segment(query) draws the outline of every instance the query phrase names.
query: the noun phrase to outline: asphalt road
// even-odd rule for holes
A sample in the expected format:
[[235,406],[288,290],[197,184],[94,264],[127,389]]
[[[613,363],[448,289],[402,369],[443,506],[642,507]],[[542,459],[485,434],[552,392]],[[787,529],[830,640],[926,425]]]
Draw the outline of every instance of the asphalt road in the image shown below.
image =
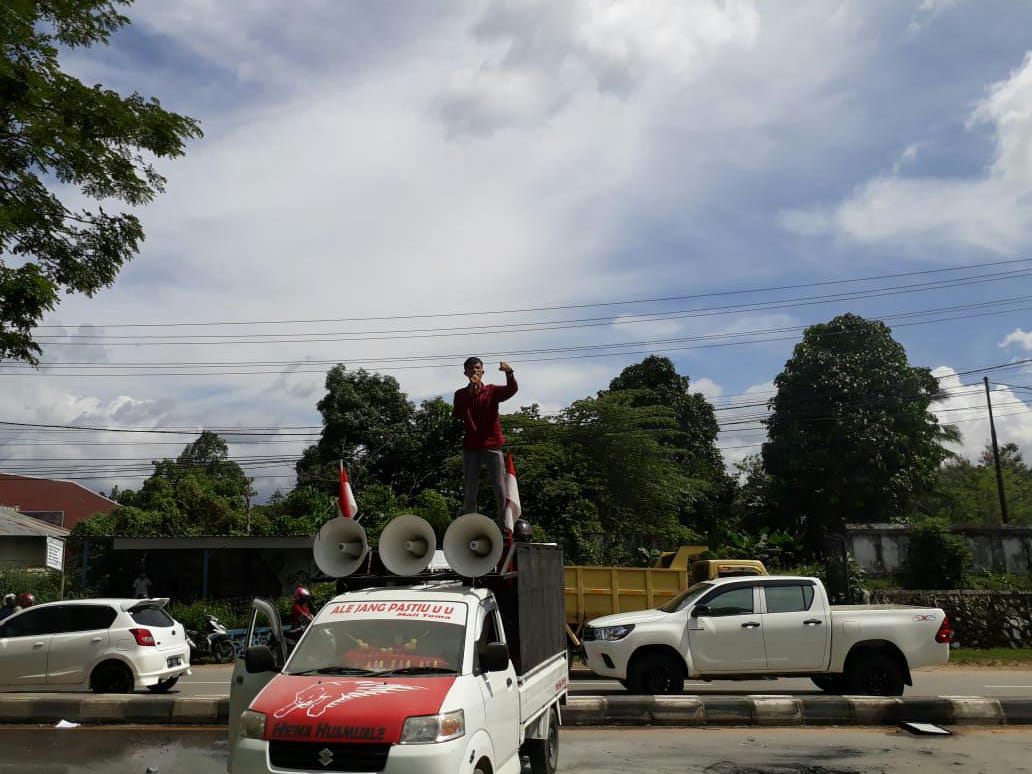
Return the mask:
[[[1000,698],[1032,697],[1032,671],[948,668],[932,672],[917,672],[913,673],[914,685],[905,691],[905,696],[982,696]],[[737,682],[723,681],[708,683],[697,681],[685,681],[685,693],[705,695],[791,694],[798,695],[821,695],[809,679],[779,679],[777,680]],[[185,696],[227,696],[232,665],[204,665],[194,667],[192,675],[182,678],[174,690]],[[626,693],[617,681],[592,679],[574,679],[570,684],[572,693],[580,695],[601,695]]]
[[[919,770],[924,774],[951,772],[991,774],[1032,772],[1032,730],[998,728],[990,729],[967,728],[949,737],[916,736],[898,729],[782,729],[563,729],[560,738],[560,773],[623,774],[630,772],[656,772],[660,774],[881,774]],[[22,774],[116,773],[161,774],[188,771],[192,774],[225,774],[227,753],[224,728],[152,728],[96,727],[68,729],[0,726],[0,771]]]

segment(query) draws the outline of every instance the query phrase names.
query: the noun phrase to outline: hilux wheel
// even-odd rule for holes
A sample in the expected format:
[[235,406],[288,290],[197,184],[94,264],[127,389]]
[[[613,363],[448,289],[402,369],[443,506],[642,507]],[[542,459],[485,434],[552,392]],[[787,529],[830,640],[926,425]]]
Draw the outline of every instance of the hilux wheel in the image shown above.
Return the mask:
[[904,679],[900,668],[896,660],[883,653],[869,652],[861,655],[852,660],[846,673],[846,692],[852,694],[878,696],[902,696],[904,689]]
[[523,746],[529,759],[532,774],[555,774],[558,767],[559,743],[559,720],[554,708],[549,711],[549,718],[546,731],[547,736],[543,739],[528,739]]
[[91,676],[90,685],[92,691],[98,693],[112,693],[121,694],[133,692],[134,680],[132,672],[127,666],[119,662],[105,662],[96,667]]
[[642,695],[658,695],[679,693],[683,690],[684,680],[684,671],[682,665],[671,655],[660,653],[651,653],[635,658],[632,662],[628,673],[627,686],[630,693]]

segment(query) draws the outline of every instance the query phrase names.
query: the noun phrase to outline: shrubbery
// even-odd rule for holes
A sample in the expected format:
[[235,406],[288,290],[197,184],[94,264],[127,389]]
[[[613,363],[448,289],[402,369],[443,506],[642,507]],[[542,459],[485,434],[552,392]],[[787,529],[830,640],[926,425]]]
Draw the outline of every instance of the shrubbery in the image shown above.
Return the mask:
[[952,589],[964,587],[968,568],[972,559],[971,549],[963,536],[952,534],[948,523],[945,519],[929,518],[912,525],[902,575],[902,579],[906,587],[912,589]]
[[[0,570],[0,597],[8,593],[13,593],[17,596],[25,592],[30,592],[35,596],[37,603],[56,601],[60,597],[61,573],[43,569],[27,568],[11,568]],[[66,596],[71,596],[69,587],[66,583]]]

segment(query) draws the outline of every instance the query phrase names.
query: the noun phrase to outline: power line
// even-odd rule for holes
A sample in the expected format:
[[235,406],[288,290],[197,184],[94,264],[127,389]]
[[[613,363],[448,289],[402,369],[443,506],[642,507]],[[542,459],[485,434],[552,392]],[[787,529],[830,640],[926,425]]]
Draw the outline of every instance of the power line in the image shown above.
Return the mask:
[[[615,343],[574,345],[563,347],[549,347],[484,353],[484,357],[503,356],[511,359],[534,354],[568,353],[588,350],[621,348],[704,341],[751,336],[805,331],[806,325],[798,325],[750,330]],[[175,367],[219,368],[241,366],[249,367],[333,365],[341,361],[337,359],[265,361],[168,361],[116,362],[65,361],[41,364],[46,369],[80,368],[98,370],[125,368],[141,369]],[[990,307],[997,313],[1006,313],[1023,309],[998,310],[998,306],[1029,301],[1032,296],[1020,296],[959,305],[886,314],[878,318],[884,321],[925,316],[947,312],[968,311]],[[436,354],[364,358],[362,364],[432,361],[446,361],[451,368],[455,361],[466,357],[465,353]],[[16,369],[38,371],[35,366],[25,363],[12,363],[6,366]],[[955,318],[941,318],[919,322],[927,324]]]
[[[344,322],[363,322],[414,319],[427,319],[525,313],[606,307],[611,306],[657,303],[744,294],[774,292],[812,287],[820,287],[935,274],[972,269],[1016,264],[1030,262],[1032,258],[1017,258],[991,262],[977,263],[917,271],[894,273],[838,280],[831,280],[747,289],[737,289],[632,300],[617,300],[578,304],[557,305],[495,310],[450,312],[426,314],[283,320],[218,321],[147,323],[107,323],[98,325],[105,328],[156,327],[198,327],[244,325],[314,324]],[[39,325],[39,329],[63,329],[70,326],[52,325]],[[89,324],[79,324],[79,328]]]
[[93,346],[100,343],[110,346],[134,345],[143,346],[309,343],[368,341],[491,335],[559,330],[616,325],[626,325],[671,320],[793,308],[847,300],[851,301],[944,289],[1008,280],[1029,276],[1032,270],[1023,269],[983,276],[959,278],[845,293],[782,300],[631,315],[624,317],[586,318],[559,321],[549,321],[481,326],[473,330],[468,327],[427,329],[423,328],[342,332],[296,333],[289,338],[271,338],[288,335],[279,333],[261,334],[195,334],[188,339],[159,335],[143,335],[69,334],[63,341],[38,337],[38,343],[62,346]]
[[[781,336],[756,339],[675,347],[651,347],[647,349],[629,350],[613,352],[584,354],[565,354],[553,357],[525,358],[515,363],[520,364],[625,356],[630,355],[634,356],[715,348],[796,340],[798,336]],[[295,369],[288,371],[277,369],[271,370],[183,372],[74,373],[61,374],[62,377],[98,377],[167,376],[209,376],[274,374],[279,375],[313,373],[324,373],[324,370]],[[956,316],[897,324],[895,328],[938,323],[954,320],[996,315],[1027,310],[1031,307],[1022,307],[1014,309]],[[377,366],[377,372],[385,372],[432,368],[455,368],[455,363],[421,365]],[[38,371],[27,371],[19,372],[0,372],[0,377],[12,377],[25,376],[38,378],[44,374]],[[351,361],[354,367],[363,369],[366,360]],[[629,345],[597,345],[616,347]]]

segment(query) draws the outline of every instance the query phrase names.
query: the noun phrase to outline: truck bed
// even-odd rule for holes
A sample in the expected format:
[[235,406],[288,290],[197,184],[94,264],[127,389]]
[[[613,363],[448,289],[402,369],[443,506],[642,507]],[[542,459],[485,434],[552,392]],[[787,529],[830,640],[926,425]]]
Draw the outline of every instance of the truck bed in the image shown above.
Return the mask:
[[555,702],[557,693],[565,693],[568,682],[568,666],[566,650],[563,650],[538,665],[529,672],[518,678],[518,690],[520,698],[520,724],[525,726],[534,721]]

